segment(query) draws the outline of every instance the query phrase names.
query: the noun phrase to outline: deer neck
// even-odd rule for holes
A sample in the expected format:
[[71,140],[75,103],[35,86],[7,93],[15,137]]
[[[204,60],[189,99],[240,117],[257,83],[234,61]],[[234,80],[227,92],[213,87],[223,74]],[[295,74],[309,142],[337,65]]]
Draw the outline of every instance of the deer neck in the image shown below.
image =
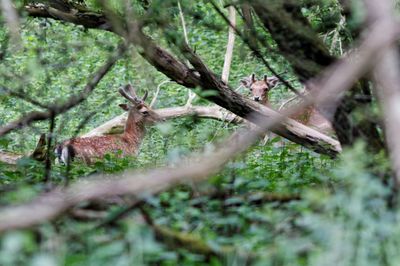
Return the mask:
[[145,126],[143,121],[137,122],[135,122],[134,115],[135,114],[129,113],[125,127],[124,134],[124,135],[127,139],[131,139],[135,141],[136,142],[140,142],[144,136],[145,134]]
[[260,101],[261,104],[268,107],[271,107],[271,105],[269,101],[268,97],[264,97],[266,98],[262,99],[262,101]]

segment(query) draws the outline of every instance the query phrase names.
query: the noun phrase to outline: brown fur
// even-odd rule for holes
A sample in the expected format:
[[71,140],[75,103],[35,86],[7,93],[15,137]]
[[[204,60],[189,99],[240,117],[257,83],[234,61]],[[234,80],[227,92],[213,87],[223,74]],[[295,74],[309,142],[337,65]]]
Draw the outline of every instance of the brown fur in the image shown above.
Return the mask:
[[[250,89],[252,96],[253,100],[257,101],[266,106],[271,107],[268,95],[272,88],[276,85],[277,79],[275,78],[269,78],[265,75],[263,79],[259,80],[256,79],[254,73],[251,76],[243,80],[242,79],[242,84],[246,87]],[[305,125],[313,127],[323,132],[328,133],[332,133],[333,131],[331,123],[319,112],[318,112],[314,106],[309,106],[300,112],[295,114],[289,117]]]
[[119,156],[123,156],[134,155],[137,153],[142,140],[142,136],[144,135],[144,128],[140,135],[134,135],[122,134],[107,136],[99,136],[84,138],[77,138],[73,139],[63,142],[62,146],[71,146],[74,150],[75,158],[79,159],[83,161],[88,164],[92,163],[93,159],[99,159],[103,158],[105,154],[118,154],[118,152],[122,152]]
[[[160,119],[157,113],[145,104],[143,100],[138,100],[131,85],[127,85],[120,93],[134,104],[130,106],[121,103],[120,107],[129,112],[125,127],[124,133],[120,134],[105,136],[99,136],[83,138],[75,138],[63,142],[58,149],[59,156],[61,159],[62,153],[68,152],[69,156],[68,160],[70,160],[74,157],[85,162],[85,163],[90,164],[96,159],[100,159],[104,157],[104,155],[109,153],[121,156],[136,155],[139,149],[141,142],[145,135],[145,125],[154,123]],[[65,158],[62,158],[63,163],[68,163]]]

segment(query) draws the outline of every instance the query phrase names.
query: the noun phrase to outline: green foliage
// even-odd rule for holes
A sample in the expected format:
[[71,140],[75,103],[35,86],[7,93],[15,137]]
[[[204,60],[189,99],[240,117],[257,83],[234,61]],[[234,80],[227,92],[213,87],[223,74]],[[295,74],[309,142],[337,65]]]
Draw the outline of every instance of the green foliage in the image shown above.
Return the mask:
[[[277,137],[265,145],[257,144],[244,154],[228,163],[222,171],[202,184],[185,184],[156,195],[142,195],[143,207],[156,225],[168,229],[169,237],[180,236],[201,250],[212,250],[214,255],[193,251],[185,241],[179,245],[161,240],[155,228],[145,224],[138,209],[129,212],[122,218],[110,224],[98,226],[101,222],[110,220],[127,207],[115,204],[101,211],[105,217],[86,221],[68,215],[29,230],[20,230],[0,235],[0,265],[244,265],[251,262],[257,265],[397,265],[400,228],[397,208],[389,208],[390,191],[381,179],[387,178],[388,164],[385,155],[369,155],[361,144],[344,152],[338,160],[331,160]],[[45,104],[62,102],[70,96],[81,91],[90,77],[105,61],[122,40],[111,33],[88,29],[48,19],[23,18],[22,48],[16,51],[8,41],[7,28],[0,26],[0,48],[3,59],[0,68],[0,85],[22,93]],[[149,129],[138,156],[121,158],[111,153],[91,167],[74,162],[69,172],[63,165],[52,165],[51,178],[54,183],[63,184],[67,177],[72,181],[88,178],[98,172],[112,174],[131,168],[148,168],[167,165],[179,166],[180,160],[190,153],[210,148],[211,143],[229,135],[237,126],[212,120],[203,120],[197,117],[186,117],[172,120]],[[85,132],[120,114],[117,104],[122,101],[117,92],[118,86],[130,82],[142,93],[149,89],[151,99],[157,85],[167,79],[141,58],[134,47],[106,76],[86,101],[56,119],[55,139],[60,141]],[[189,43],[216,74],[222,71],[228,27],[208,3],[181,0],[188,30]],[[20,160],[16,166],[0,164],[1,206],[28,202],[44,191],[45,166],[26,157]],[[149,4],[156,7],[148,18],[141,1],[135,2],[135,15],[146,20],[145,30],[163,47],[167,47],[180,56],[173,43],[183,39],[176,2],[154,0]],[[302,9],[315,30],[326,35],[325,41],[334,54],[342,54],[334,39],[346,41],[350,38],[345,26],[340,25],[340,12],[336,1],[304,1],[312,3]],[[0,149],[10,152],[29,154],[33,149],[41,133],[48,131],[49,125],[48,121],[36,123],[31,127],[0,137]],[[237,39],[229,83],[234,88],[238,88],[240,79],[254,72],[258,76],[270,74],[241,41]],[[15,120],[24,113],[42,109],[0,89],[0,126]],[[269,47],[260,47],[275,70],[293,83],[299,85],[287,63],[276,51],[276,44],[256,21],[257,36],[264,39]],[[155,108],[179,106],[186,104],[187,89],[173,83],[167,83],[161,89]],[[271,102],[275,107],[291,94],[281,85],[272,92]],[[269,199],[264,201],[250,200],[259,195],[300,195],[301,199],[282,201]],[[126,12],[123,1],[108,1],[110,9],[119,14]],[[72,1],[93,10],[100,10],[99,1]],[[197,97],[193,104],[205,106],[209,103]],[[239,92],[248,95],[248,91],[240,87]]]

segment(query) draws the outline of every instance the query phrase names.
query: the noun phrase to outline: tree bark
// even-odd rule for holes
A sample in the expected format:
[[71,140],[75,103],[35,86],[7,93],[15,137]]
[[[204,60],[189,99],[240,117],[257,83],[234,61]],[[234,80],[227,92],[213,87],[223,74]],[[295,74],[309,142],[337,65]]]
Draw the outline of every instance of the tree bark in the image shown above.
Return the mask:
[[233,55],[235,36],[234,28],[236,27],[236,11],[234,7],[233,6],[229,6],[228,8],[229,12],[229,17],[230,23],[232,26],[228,25],[228,40],[227,45],[224,62],[221,78],[225,83],[228,83],[229,79],[229,74],[230,72]]
[[[187,116],[197,116],[201,118],[208,118],[227,122],[238,123],[245,122],[245,120],[217,106],[193,106],[189,107],[175,107],[155,110],[159,116],[163,119],[169,119],[182,117]],[[82,137],[88,137],[104,135],[110,134],[121,133],[123,130],[126,122],[127,114],[125,113],[118,116],[97,127],[89,132],[83,135]]]
[[[223,83],[220,79],[215,77],[210,81],[204,76],[209,74],[214,75],[210,70],[205,67],[203,72],[203,76],[189,68],[186,64],[178,60],[165,50],[159,47],[147,36],[142,32],[137,22],[129,27],[129,41],[140,48],[140,54],[151,64],[158,70],[179,84],[192,89],[200,86],[201,91],[207,91],[214,90],[213,94],[208,93],[204,98],[211,101],[235,114],[252,121],[259,123],[259,117],[270,118],[276,116],[276,112],[266,107],[245,98],[231,89],[227,84]],[[320,153],[326,154],[330,156],[335,156],[341,150],[339,142],[317,131],[290,119],[285,119],[280,125],[272,129],[273,132],[286,138]],[[48,13],[48,8],[42,8],[35,5],[30,5],[26,9],[31,16],[49,17],[74,23],[90,28],[94,28],[112,31],[111,23],[107,21],[104,15],[91,12],[86,16],[76,11],[61,15],[59,11],[56,15]],[[67,21],[65,17],[69,18]]]
[[257,36],[255,36],[257,33],[254,26],[254,22],[251,10],[251,6],[250,5],[245,3],[241,7],[244,23],[244,35],[248,40],[250,48],[251,47],[257,48],[258,46],[257,40]]
[[[312,29],[310,24],[306,18],[301,14],[301,7],[298,1],[290,0],[283,1],[272,1],[267,6],[261,1],[255,1],[251,2],[255,12],[278,45],[279,49],[283,56],[287,59],[302,82],[305,82],[321,74],[322,70],[334,62],[335,58],[330,54],[328,49]],[[369,144],[368,146],[372,151],[376,152],[385,147],[378,131],[378,125],[364,117],[361,120],[354,117],[357,110],[363,109],[370,110],[370,101],[366,100],[371,98],[368,82],[359,81],[353,87],[342,99],[338,99],[337,103],[332,103],[328,106],[318,106],[319,110],[330,119],[334,118],[332,123],[341,144],[349,146],[354,144],[357,139],[363,139]]]

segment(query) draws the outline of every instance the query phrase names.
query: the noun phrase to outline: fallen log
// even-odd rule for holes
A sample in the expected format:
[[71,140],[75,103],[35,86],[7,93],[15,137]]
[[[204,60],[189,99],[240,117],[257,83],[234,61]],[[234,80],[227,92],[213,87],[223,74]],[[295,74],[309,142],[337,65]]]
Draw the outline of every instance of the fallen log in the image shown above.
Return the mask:
[[[178,118],[186,116],[196,116],[202,118],[206,118],[218,120],[227,122],[238,123],[244,122],[245,120],[222,108],[217,106],[190,106],[188,107],[174,107],[155,110],[163,119],[167,119]],[[87,133],[81,137],[89,137],[102,135],[107,134],[113,134],[122,132],[124,127],[127,115],[128,114],[124,113],[101,125]]]

